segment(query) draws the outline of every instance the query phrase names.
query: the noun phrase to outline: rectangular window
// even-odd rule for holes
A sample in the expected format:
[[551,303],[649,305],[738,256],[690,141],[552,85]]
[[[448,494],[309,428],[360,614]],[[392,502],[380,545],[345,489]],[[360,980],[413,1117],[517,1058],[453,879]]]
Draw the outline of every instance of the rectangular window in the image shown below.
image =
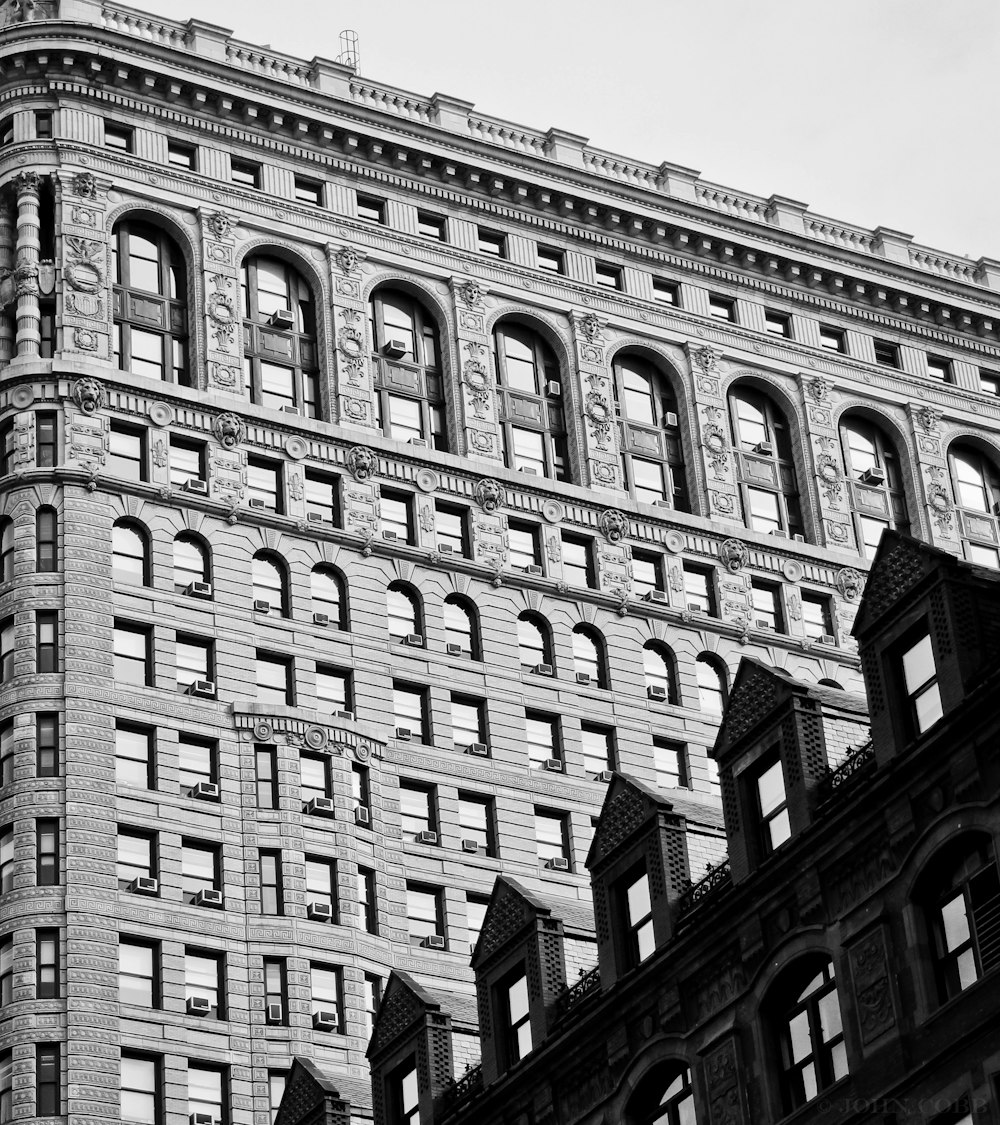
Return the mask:
[[330,666],[318,664],[316,670],[316,687],[317,709],[325,714],[335,715],[338,711],[353,711],[351,676],[348,671]]
[[826,637],[832,638],[834,632],[831,599],[826,595],[803,593],[801,599],[802,617],[804,632],[807,638],[814,640],[820,640]]
[[120,722],[116,724],[115,736],[116,780],[118,784],[150,789],[155,787],[154,729]]
[[715,294],[709,294],[709,316],[724,321],[736,323],[736,302],[729,298]]
[[493,799],[476,794],[459,791],[459,833],[464,851],[472,851],[474,844],[476,850],[489,856],[496,856],[495,808]]
[[14,664],[16,651],[15,624],[13,616],[0,621],[0,682],[9,682],[14,674]]
[[197,147],[176,141],[168,141],[168,164],[191,171],[197,170]]
[[184,902],[199,904],[205,901],[214,901],[211,892],[221,891],[221,857],[218,846],[204,844],[199,841],[184,839],[182,843],[181,856],[181,888]]
[[656,782],[657,788],[689,788],[690,784],[688,775],[687,750],[684,744],[654,736],[653,743],[653,753]]
[[593,542],[588,539],[562,534],[563,576],[570,585],[592,588],[597,587],[593,553]]
[[129,890],[137,878],[155,879],[157,874],[156,839],[155,835],[135,830],[119,828],[117,842],[117,873],[119,889]]
[[714,572],[710,569],[691,566],[684,564],[683,569],[685,605],[688,610],[713,615],[715,614]]
[[161,1097],[159,1059],[123,1051],[121,1057],[121,1079],[120,1118],[141,1125],[159,1125]]
[[201,739],[186,735],[180,735],[178,741],[178,774],[179,788],[182,793],[189,794],[201,784],[218,784],[217,745],[214,740]]
[[456,748],[463,750],[474,744],[486,745],[486,710],[484,701],[473,697],[452,693],[451,698],[451,710],[454,741]]
[[846,343],[846,334],[843,330],[831,326],[819,325],[819,342],[821,347],[827,350],[846,355],[847,348]]
[[370,821],[370,792],[368,767],[357,763],[352,763],[351,770],[351,794],[356,808],[367,812]]
[[584,722],[581,726],[581,734],[585,773],[589,778],[615,768],[615,737],[613,728]]
[[528,985],[526,971],[523,964],[507,975],[497,988],[502,1030],[501,1045],[506,1064],[510,1066],[522,1059],[533,1050]]
[[540,537],[538,526],[530,524],[524,524],[511,520],[508,527],[509,557],[510,564],[513,568],[524,570],[530,567],[541,567]]
[[156,944],[141,941],[123,935],[119,939],[118,972],[120,1003],[148,1008],[159,1007],[159,949]]
[[307,520],[324,522],[336,527],[340,527],[339,506],[339,478],[333,475],[307,470],[305,478],[305,498]]
[[616,889],[623,916],[626,942],[626,958],[629,968],[639,964],[655,952],[655,945],[648,871],[643,866],[634,869],[620,881]]
[[634,549],[632,560],[633,591],[637,597],[645,597],[654,592],[665,593],[666,588],[664,559],[662,555],[649,553]]
[[35,416],[36,466],[41,467],[54,467],[58,462],[58,422],[56,413],[44,412],[37,412]]
[[768,629],[778,632],[784,632],[784,622],[781,603],[780,587],[753,579],[751,583],[751,589],[754,623],[757,628]]
[[477,227],[477,247],[480,253],[496,258],[503,259],[507,258],[506,235],[479,227]]
[[36,824],[36,886],[58,886],[60,882],[60,872],[59,821],[55,819],[37,819]]
[[385,224],[385,202],[379,198],[357,193],[357,208],[358,218],[379,224]]
[[337,918],[337,883],[335,862],[321,857],[305,855],[305,877],[307,910],[310,917],[317,913],[313,908],[317,906],[325,909],[325,916],[335,922]]
[[127,153],[133,153],[134,136],[132,128],[126,126],[105,121],[104,126],[104,145],[108,148]]
[[406,913],[410,945],[422,945],[433,948],[446,948],[442,894],[440,890],[422,885],[406,882]]
[[41,999],[59,998],[60,993],[60,945],[58,929],[38,929],[36,933],[36,998]]
[[281,467],[270,461],[256,458],[249,458],[247,468],[247,494],[250,507],[279,513],[283,513],[283,497],[281,485]]
[[558,717],[540,712],[526,711],[525,715],[526,729],[526,738],[529,754],[529,764],[534,768],[550,768],[558,771],[562,771],[562,752]]
[[610,264],[598,262],[595,267],[596,282],[599,287],[615,290],[622,290],[623,271],[618,267]]
[[206,461],[206,447],[204,443],[171,436],[169,446],[169,482],[172,487],[185,489],[189,481],[203,481],[207,480]]
[[231,158],[231,182],[243,186],[259,189],[261,185],[261,166],[254,162]]
[[51,139],[53,135],[53,116],[51,112],[45,111],[36,111],[34,115],[35,127],[35,135],[36,139]]
[[485,917],[486,911],[490,901],[488,896],[466,894],[466,921],[470,944],[470,952],[474,951]]
[[255,746],[256,787],[257,804],[260,809],[274,809],[278,807],[278,791],[277,756],[275,747],[259,746]]
[[13,938],[9,936],[0,940],[0,1007],[5,1007],[12,1002],[13,996]]
[[184,972],[185,1002],[189,1012],[220,1018],[225,1018],[223,958],[220,954],[190,947],[185,948]]
[[370,934],[378,934],[378,918],[375,871],[360,866],[358,869],[357,882],[359,902],[359,926]]
[[261,913],[266,914],[279,915],[283,914],[283,888],[281,854],[279,851],[269,851],[261,850],[259,853],[261,893]]
[[15,443],[13,419],[9,419],[0,424],[0,475],[6,476],[14,471],[16,447]]
[[680,306],[680,287],[674,282],[659,278],[652,278],[653,300],[664,305]]
[[394,724],[398,731],[405,730],[409,732],[409,736],[415,738],[424,743],[430,743],[430,728],[427,689],[422,687],[393,680],[393,706]]
[[791,835],[787,800],[781,760],[775,752],[770,755],[763,766],[758,769],[754,777],[754,783],[760,826],[760,837],[764,855],[769,855],[789,839]]
[[294,179],[294,197],[297,202],[320,207],[322,201],[323,186],[320,182],[297,176]]
[[177,687],[179,691],[187,691],[198,683],[214,685],[214,650],[212,642],[201,638],[178,633],[176,639],[175,654]]
[[302,753],[300,757],[300,793],[302,801],[306,803],[314,799],[330,798],[332,794],[332,788],[329,763],[329,757]]
[[541,246],[537,246],[537,260],[538,268],[547,272],[562,275],[565,271],[565,261],[563,252],[557,249]]
[[0,725],[0,785],[5,786],[12,784],[14,779],[15,749],[13,720],[8,720]]
[[383,490],[380,501],[381,525],[384,537],[410,544],[414,542],[412,510],[412,497],[408,494]]
[[445,549],[445,553],[451,553],[465,557],[470,556],[468,525],[468,509],[442,503],[435,503],[435,534],[438,550]]
[[979,369],[979,382],[981,392],[996,397],[1000,397],[1000,373],[987,371],[983,369]]
[[[46,507],[37,509],[36,516],[36,571],[40,573],[55,573],[58,569],[58,515],[55,509]],[[9,561],[12,569],[13,557]],[[12,575],[11,571],[4,571]]]
[[944,358],[935,356],[927,356],[927,372],[930,377],[941,382],[948,383],[953,382],[952,365],[950,361]]
[[414,840],[424,843],[437,843],[437,823],[436,792],[434,786],[423,786],[415,783],[402,781],[400,785],[401,828],[404,840]]
[[363,981],[363,1004],[362,1019],[363,1037],[366,1041],[370,1039],[374,1026],[375,1020],[382,997],[382,979],[375,974],[365,973]]
[[54,1117],[61,1114],[61,1083],[60,1046],[56,1044],[40,1044],[36,1044],[36,1073],[35,1080],[36,1086],[35,1113],[36,1117]]
[[292,658],[264,652],[257,650],[255,663],[256,675],[256,698],[259,703],[267,705],[294,706],[294,683]]
[[271,1125],[274,1125],[286,1085],[287,1071],[281,1071],[269,1070],[268,1075],[268,1090],[270,1117]]
[[123,426],[113,423],[110,430],[108,455],[106,466],[108,474],[123,479],[139,482],[148,480],[145,448],[146,436],[145,430]]
[[54,611],[36,611],[36,673],[50,673],[59,671],[58,624],[58,613]]
[[899,349],[897,345],[888,341],[876,339],[873,342],[875,359],[875,363],[885,366],[898,369],[900,365]]
[[44,712],[36,714],[36,777],[54,777],[60,775],[59,742],[59,713]]
[[785,338],[791,338],[792,332],[792,323],[790,315],[765,308],[764,315],[765,331],[773,335]]
[[264,996],[267,1022],[271,1024],[285,1024],[287,1015],[287,999],[286,966],[283,958],[263,958]]
[[194,1119],[195,1115],[205,1115],[215,1122],[225,1123],[228,1119],[228,1088],[227,1073],[224,1069],[188,1062],[188,1104],[187,1108],[189,1119]]
[[447,241],[447,226],[445,217],[418,210],[417,217],[417,230],[419,235],[433,240],[443,242]]
[[538,860],[547,867],[560,870],[570,870],[569,827],[568,818],[565,814],[546,809],[536,808],[534,812],[535,830],[537,845]]
[[341,1033],[345,1030],[342,1019],[343,1005],[341,968],[324,964],[310,963],[310,974],[311,996],[313,1025],[315,1030],[327,1032]]
[[5,894],[13,889],[14,863],[14,838],[13,827],[7,827],[0,831],[0,894]]
[[943,715],[935,658],[929,632],[924,628],[905,640],[901,646],[899,659],[904,689],[908,704],[911,723],[916,733],[921,734],[935,724]]

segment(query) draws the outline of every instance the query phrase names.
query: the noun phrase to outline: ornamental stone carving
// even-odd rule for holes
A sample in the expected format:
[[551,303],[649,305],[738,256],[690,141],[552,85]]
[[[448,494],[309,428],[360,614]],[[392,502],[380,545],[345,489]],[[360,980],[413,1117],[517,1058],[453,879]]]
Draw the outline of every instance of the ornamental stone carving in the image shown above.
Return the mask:
[[81,198],[90,199],[96,198],[97,192],[97,188],[95,176],[90,172],[79,172],[73,177],[72,184],[72,189],[75,195]]
[[842,499],[843,489],[842,470],[838,461],[831,454],[823,453],[817,459],[817,472],[822,484],[822,490],[832,507],[836,507]]
[[13,181],[15,189],[18,195],[25,193],[37,193],[39,190],[39,174],[33,171],[24,171],[19,173],[15,176]]
[[354,248],[345,245],[339,248],[334,255],[334,260],[339,269],[346,275],[348,275],[356,271],[366,256]]
[[595,313],[587,313],[579,320],[578,324],[581,335],[587,340],[592,343],[598,343],[603,341],[603,327],[602,323]]
[[613,414],[611,406],[606,396],[595,391],[591,391],[585,398],[584,412],[592,424],[595,438],[599,443],[606,442],[610,437]]
[[730,572],[735,573],[747,565],[749,558],[749,551],[745,543],[735,538],[730,538],[723,541],[719,549],[720,560]]
[[12,275],[15,282],[15,293],[17,297],[39,295],[39,269],[36,263],[24,262],[17,266]]
[[348,469],[357,481],[365,481],[375,474],[377,467],[377,459],[375,454],[368,448],[361,446],[354,446],[348,452],[346,459]]
[[64,271],[64,277],[69,287],[81,293],[92,294],[98,292],[103,286],[105,276],[98,260],[104,251],[104,244],[97,240],[74,236],[68,236],[66,240],[69,252],[69,259]]
[[213,432],[222,446],[227,449],[233,449],[244,440],[245,432],[243,422],[239,416],[232,412],[228,412],[218,416],[213,422]]
[[457,290],[459,297],[468,308],[474,308],[480,305],[485,295],[485,291],[482,285],[477,281],[469,280],[460,284]]
[[82,413],[90,416],[105,405],[105,392],[101,383],[95,379],[88,377],[77,380],[73,385],[71,393],[74,401]]
[[360,358],[364,351],[364,339],[362,333],[354,326],[345,326],[340,329],[337,338],[337,348],[346,358],[351,360]]
[[629,528],[628,519],[621,511],[613,509],[607,509],[602,514],[599,521],[600,528],[611,543],[617,543],[627,536]]
[[934,523],[943,534],[950,534],[953,522],[953,502],[947,490],[939,483],[933,483],[928,486],[928,499]]
[[221,240],[226,238],[232,230],[233,222],[230,216],[224,212],[218,211],[208,216],[206,221],[209,228],[216,239]]
[[724,480],[728,463],[728,449],[724,430],[717,423],[706,423],[702,429],[702,437],[703,443],[708,452],[708,456],[715,479]]
[[470,358],[465,363],[463,367],[463,379],[470,393],[474,411],[478,417],[483,417],[482,412],[490,402],[490,391],[488,369],[482,361]]
[[482,478],[476,484],[474,494],[477,501],[485,511],[491,513],[496,511],[498,507],[505,503],[505,490],[499,482],[491,478]]
[[917,413],[917,420],[926,433],[932,433],[936,431],[941,417],[941,412],[933,408],[928,405],[924,405]]
[[722,353],[707,345],[692,350],[692,360],[697,370],[703,374],[708,375],[717,373],[719,363]]
[[860,572],[853,568],[846,567],[840,570],[836,577],[836,584],[839,591],[846,600],[853,601],[859,597],[863,587],[864,579]]
[[825,403],[828,401],[830,394],[830,386],[829,382],[821,377],[815,377],[809,381],[807,388],[807,392],[814,402],[818,404]]

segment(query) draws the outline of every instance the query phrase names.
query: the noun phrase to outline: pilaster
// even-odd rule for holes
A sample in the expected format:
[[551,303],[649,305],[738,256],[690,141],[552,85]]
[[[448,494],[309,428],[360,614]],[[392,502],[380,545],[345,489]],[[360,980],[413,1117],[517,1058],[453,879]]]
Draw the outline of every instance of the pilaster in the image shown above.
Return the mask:
[[685,347],[690,366],[690,380],[697,429],[692,441],[701,452],[701,461],[692,467],[697,478],[689,482],[690,495],[707,495],[708,509],[704,514],[727,523],[742,527],[742,506],[737,479],[735,459],[730,440],[726,402],[721,386],[721,352],[710,346],[690,341]]
[[915,477],[919,483],[918,500],[924,507],[922,522],[928,531],[933,545],[955,554],[961,555],[961,532],[952,494],[942,442],[940,411],[926,404],[911,402],[907,407],[916,454]]
[[458,452],[485,461],[500,463],[502,459],[495,376],[491,371],[489,339],[486,332],[484,298],[487,293],[480,282],[453,277],[449,282],[454,306],[454,322],[457,327],[458,351],[460,357],[461,417],[458,422],[460,440]]
[[580,460],[586,466],[584,483],[601,492],[623,492],[620,449],[613,402],[613,390],[606,355],[605,326],[593,312],[572,312],[571,319],[578,375],[577,380],[582,400],[583,427],[583,445]]
[[331,311],[335,335],[335,353],[334,390],[330,398],[336,402],[336,412],[333,420],[348,429],[371,430],[375,427],[375,394],[372,364],[365,331],[366,311],[362,294],[361,269],[365,254],[347,245],[338,247],[328,244],[326,249],[331,281],[332,305]]
[[812,464],[805,466],[811,473],[815,482],[811,498],[816,507],[817,522],[821,527],[822,544],[843,549],[851,549],[855,544],[856,537],[852,526],[850,486],[846,481],[839,438],[833,419],[831,383],[822,377],[799,372],[798,381],[808,427],[809,442],[812,453]]
[[223,211],[208,212],[201,207],[199,214],[202,242],[205,302],[204,325],[206,348],[206,377],[209,390],[243,399],[248,396],[242,360],[241,312],[239,306],[239,283],[235,261],[236,257],[233,219]]
[[89,172],[78,172],[63,185],[61,211],[63,299],[61,345],[61,354],[113,362],[111,327],[113,308],[110,243],[111,235],[106,223],[107,197],[111,182],[99,179]]
[[[4,284],[0,295],[5,305],[9,296],[14,294],[13,270],[14,266],[14,226],[12,213],[5,198],[0,198],[0,283]],[[0,312],[0,366],[7,365],[14,355],[14,322],[5,307]]]

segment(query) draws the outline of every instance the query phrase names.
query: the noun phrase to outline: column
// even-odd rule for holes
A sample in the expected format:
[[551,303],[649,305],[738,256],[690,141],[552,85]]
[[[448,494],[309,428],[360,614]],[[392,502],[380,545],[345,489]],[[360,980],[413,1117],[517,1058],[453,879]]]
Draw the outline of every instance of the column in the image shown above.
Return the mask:
[[331,310],[335,337],[334,385],[331,389],[331,401],[336,403],[334,421],[345,428],[369,431],[374,430],[376,417],[374,383],[372,375],[371,350],[366,340],[366,308],[362,298],[361,267],[365,255],[352,247],[327,245],[327,256],[331,279],[332,306]]
[[450,281],[458,343],[461,416],[457,421],[460,439],[459,451],[470,457],[494,463],[502,463],[495,374],[491,371],[489,339],[486,334],[484,300],[486,291],[480,282],[452,277]]
[[721,390],[720,374],[721,352],[707,345],[691,341],[685,347],[691,369],[689,384],[693,389],[693,402],[698,430],[692,435],[691,446],[701,451],[701,458],[691,466],[690,492],[692,497],[708,495],[708,510],[700,513],[728,524],[743,526],[742,507],[739,492],[735,461],[730,441],[727,405]]
[[921,525],[934,546],[960,556],[962,552],[959,517],[955,510],[947,463],[942,444],[941,412],[925,403],[911,403],[907,406],[916,456],[915,473],[919,502],[923,503],[923,512],[913,514],[914,532]]
[[207,388],[213,392],[227,394],[246,400],[249,396],[243,364],[239,281],[236,266],[236,250],[232,218],[223,211],[208,212],[199,208],[204,276],[204,323]]
[[[823,377],[799,373],[798,380],[808,427],[808,445],[812,452],[811,465],[804,451],[805,469],[814,479],[810,498],[815,507],[818,543],[848,551],[857,545],[852,525],[850,485],[846,482],[838,433],[833,422],[832,384]],[[800,483],[800,491],[804,492],[807,480]],[[802,499],[804,509],[806,498],[803,494]]]
[[16,321],[16,351],[18,357],[39,356],[41,340],[38,280],[40,253],[39,183],[37,172],[27,171],[17,175],[14,181],[17,199],[17,239],[15,276],[17,304]]
[[571,316],[577,368],[576,386],[581,399],[583,447],[579,452],[581,462],[586,466],[585,483],[596,490],[615,493],[624,491],[618,433],[614,410],[611,377],[606,358],[606,342],[603,331],[605,326],[595,314],[573,312]]
[[[12,213],[8,206],[6,198],[0,197],[0,277],[5,287],[9,286],[13,294],[14,233]],[[14,323],[7,312],[0,311],[0,366],[4,366],[14,357]]]

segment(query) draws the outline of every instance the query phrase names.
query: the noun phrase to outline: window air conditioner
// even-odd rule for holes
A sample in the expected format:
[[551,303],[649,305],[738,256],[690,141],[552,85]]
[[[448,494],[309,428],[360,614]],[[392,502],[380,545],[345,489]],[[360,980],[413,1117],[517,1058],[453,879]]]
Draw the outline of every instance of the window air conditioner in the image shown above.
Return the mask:
[[328,797],[315,797],[304,803],[304,812],[310,815],[331,816],[335,815],[335,808],[333,800]]
[[486,743],[480,742],[475,742],[468,745],[465,752],[472,755],[479,756],[488,756],[488,748]]
[[446,646],[446,651],[448,655],[455,656],[460,656],[462,652],[462,648],[461,644],[449,643]]
[[412,733],[409,728],[403,727],[395,727],[395,737],[400,740],[407,741],[411,740],[412,736]]
[[436,845],[438,842],[438,836],[436,832],[431,830],[424,830],[417,833],[415,838],[418,843],[429,845]]
[[561,397],[562,391],[560,382],[549,380],[546,384],[546,395],[549,397]]
[[185,592],[189,596],[208,599],[212,597],[213,590],[211,582],[201,581],[193,581],[186,587]]
[[668,598],[665,591],[653,589],[646,592],[644,596],[644,600],[652,603],[661,604],[668,604]]
[[533,467],[525,466],[520,466],[518,471],[527,475],[539,475],[537,470]]
[[418,438],[408,438],[408,444],[420,448],[428,448],[428,443],[426,439]]
[[138,876],[132,880],[127,889],[132,893],[150,896],[157,896],[159,892],[158,881],[156,878],[145,876]]
[[753,447],[753,451],[758,454],[771,456],[773,453],[773,444],[769,441],[763,441],[758,443]]
[[267,506],[264,500],[258,497],[252,497],[248,499],[248,507],[255,510],[264,510]]
[[553,665],[546,663],[539,663],[534,665],[532,669],[533,673],[540,675],[549,676],[553,676]]
[[333,917],[333,910],[331,904],[323,902],[310,902],[307,906],[307,915],[310,920],[321,922],[331,922]]
[[667,509],[673,509],[673,504],[668,500],[661,497],[653,501],[654,506]]
[[612,779],[612,770],[606,769],[596,773],[593,780],[604,783],[609,783]]
[[189,1125],[217,1125],[217,1123],[210,1113],[192,1113],[189,1117]]
[[424,643],[423,635],[414,633],[412,634],[408,634],[404,639],[404,643],[413,647],[423,647]]
[[554,772],[563,772],[563,763],[561,759],[555,758],[549,758],[544,761],[544,767],[547,771]]
[[306,522],[323,522],[326,517],[320,512],[311,511],[306,513]]
[[281,407],[282,412],[288,413],[294,415],[299,415],[300,413],[299,409],[295,406],[286,404]]
[[355,717],[354,712],[346,709],[341,709],[336,712],[337,718],[347,721],[354,721]]
[[359,805],[355,807],[354,814],[356,824],[360,826],[369,826],[371,820],[370,811],[367,807]]
[[688,602],[687,607],[688,611],[693,612],[704,612],[703,608],[701,604],[696,602]]
[[677,427],[679,423],[677,414],[673,412],[665,412],[665,425],[671,427]]
[[588,673],[580,672],[575,673],[575,679],[578,684],[585,685],[589,685],[591,682],[591,677]]
[[288,309],[275,309],[269,317],[267,322],[270,326],[286,330],[291,329],[294,323],[294,319],[292,311]]
[[479,849],[479,844],[476,840],[468,839],[463,839],[461,843],[462,849],[463,851],[471,853],[478,853]]
[[818,639],[819,643],[827,645],[835,645],[836,641],[834,636],[829,634],[822,634]]
[[552,870],[564,871],[568,871],[569,867],[569,861],[564,857],[551,857],[545,862],[545,867]]
[[660,702],[665,701],[667,697],[667,693],[665,688],[659,685],[647,685],[647,697],[651,700]]
[[221,908],[223,905],[223,896],[222,891],[214,888],[208,888],[198,891],[194,898],[194,905],[201,907]]
[[399,538],[398,534],[396,531],[389,529],[383,529],[382,535],[385,540],[394,541]]
[[769,630],[774,629],[772,625],[768,620],[764,619],[756,619],[755,622],[756,627],[762,629]]
[[393,359],[398,359],[404,356],[407,352],[406,342],[398,339],[390,339],[384,343],[381,350],[386,357]]
[[436,548],[438,552],[444,555],[450,555],[455,553],[454,545],[450,543],[438,543]]
[[208,489],[208,485],[205,480],[194,478],[190,478],[184,482],[184,490],[188,492],[203,495],[207,495]]
[[535,564],[529,564],[523,568],[525,574],[536,576],[541,576],[543,573],[543,569],[541,565]]
[[882,468],[878,466],[872,466],[865,471],[861,476],[861,481],[866,484],[871,485],[879,485],[883,483],[885,479],[885,474]]
[[326,613],[313,612],[313,623],[318,626],[323,627],[327,627],[329,624],[329,617]]
[[216,686],[214,682],[205,680],[195,680],[186,688],[186,693],[195,696],[205,698],[215,698],[216,692]]
[[792,537],[793,541],[798,542],[805,542],[805,536],[800,533],[795,533]]
[[435,934],[429,935],[422,940],[421,945],[426,948],[437,949],[445,949],[445,943],[444,936]]
[[202,1016],[209,1014],[211,1007],[210,1001],[207,997],[195,996],[187,997],[186,1006],[187,1014]]
[[266,1004],[266,1022],[270,1024],[281,1024],[283,1021],[283,1005],[279,1002]]
[[315,1030],[331,1032],[337,1030],[339,1026],[339,1018],[336,1009],[319,1009],[313,1012],[313,1026]]
[[196,799],[216,801],[219,800],[220,794],[219,784],[211,782],[198,782],[190,791],[190,796]]

